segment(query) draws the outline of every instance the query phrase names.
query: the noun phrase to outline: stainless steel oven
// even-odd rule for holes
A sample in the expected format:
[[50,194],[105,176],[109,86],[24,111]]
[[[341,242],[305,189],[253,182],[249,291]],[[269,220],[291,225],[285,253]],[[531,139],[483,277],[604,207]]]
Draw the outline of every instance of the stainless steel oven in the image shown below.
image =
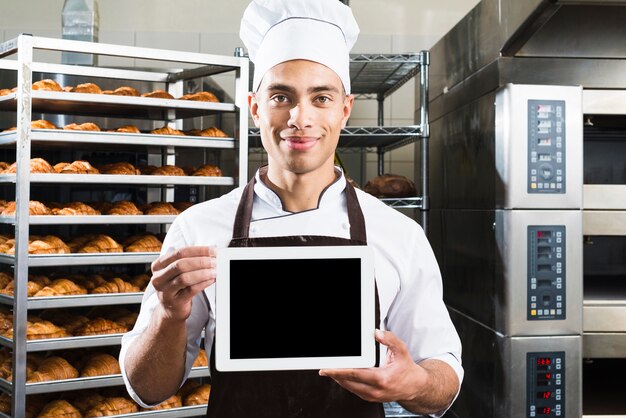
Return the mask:
[[463,341],[463,359],[466,375],[461,394],[447,415],[459,417],[626,417],[626,380],[621,378],[626,370],[626,24],[626,1],[483,0],[430,50],[430,190],[429,237],[443,271],[445,299]]

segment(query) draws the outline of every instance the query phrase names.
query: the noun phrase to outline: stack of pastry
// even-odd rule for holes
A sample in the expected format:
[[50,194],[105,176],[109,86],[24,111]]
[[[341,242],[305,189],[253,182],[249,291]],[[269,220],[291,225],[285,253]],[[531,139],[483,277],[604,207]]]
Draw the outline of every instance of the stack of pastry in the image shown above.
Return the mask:
[[126,333],[128,330],[128,328],[112,320],[100,317],[97,317],[90,320],[82,326],[75,330],[74,335],[79,336],[89,336],[96,335],[111,334]]
[[[27,340],[33,340],[57,338],[62,338],[71,336],[67,330],[58,326],[51,322],[37,317],[30,317],[27,321],[27,327],[26,336]],[[13,339],[13,328],[12,328],[2,333],[2,335],[9,339]]]
[[112,206],[103,213],[106,215],[141,215],[144,213],[138,209],[136,205],[132,202],[123,200],[123,201],[114,202]]
[[215,137],[221,137],[225,138],[229,136],[223,131],[216,127],[210,127],[202,130],[198,129],[192,129],[184,133],[187,135],[192,136]]
[[184,406],[199,405],[207,405],[210,394],[211,386],[210,384],[203,384],[193,389],[183,398],[183,402]]
[[111,163],[103,165],[99,167],[101,173],[104,174],[129,175],[138,175],[142,173],[132,164],[127,162],[117,162],[115,163]]
[[92,166],[88,161],[78,160],[71,163],[62,162],[55,165],[54,169],[57,173],[64,174],[100,174],[100,171],[96,168]]
[[60,399],[56,399],[46,404],[42,409],[37,416],[37,418],[82,418],[83,416],[79,410],[73,405],[66,400]]
[[60,278],[52,281],[49,285],[45,286],[40,290],[34,294],[35,297],[58,296],[80,295],[87,294],[87,289],[77,284],[73,281],[65,278]]
[[43,79],[32,83],[32,90],[39,90],[56,91],[60,92],[64,89],[55,81],[51,79]]
[[170,93],[161,89],[158,89],[151,92],[146,93],[142,94],[142,97],[156,98],[169,99],[174,99],[174,95],[173,97]]
[[162,245],[162,243],[154,234],[147,233],[143,234],[138,234],[127,238],[123,241],[124,251],[127,252],[160,252]]
[[[58,129],[54,124],[48,121],[41,119],[42,120],[37,120],[31,121],[31,129]],[[18,128],[15,126],[4,130],[3,132],[14,131]]]
[[93,83],[83,83],[74,87],[66,86],[63,90],[67,92],[80,93],[101,94],[102,92],[101,88],[97,84]]
[[121,396],[119,397],[107,397],[95,405],[90,409],[84,413],[84,418],[88,418],[117,415],[139,412],[139,408],[137,404],[129,399]]
[[118,277],[114,277],[105,281],[105,282],[94,288],[91,292],[92,294],[115,293],[126,293],[139,292],[140,288],[137,286]]
[[150,131],[151,134],[166,135],[172,135],[185,136],[185,134],[183,131],[167,126],[163,126],[165,127],[158,128]]
[[177,166],[173,165],[165,165],[155,169],[150,172],[150,175],[173,176],[185,176],[186,174],[183,169]]
[[219,102],[219,100],[216,95],[210,92],[206,91],[202,91],[200,92],[187,94],[180,97],[179,99],[182,100],[202,101],[205,102]]
[[[44,236],[29,236],[28,253],[31,254],[68,254],[71,252],[69,247],[58,237],[51,235]],[[0,245],[0,253],[15,254],[15,239],[10,239]]]
[[175,394],[158,405],[148,408],[142,408],[142,411],[159,410],[169,409],[181,407],[183,406],[182,398],[180,394]]
[[68,244],[73,253],[107,253],[122,252],[124,247],[111,237],[105,234],[88,234],[81,236],[72,239]]
[[70,130],[91,131],[101,131],[100,127],[96,124],[91,122],[86,122],[81,124],[73,123],[67,125],[62,129],[66,130]]
[[145,215],[177,215],[181,212],[168,202],[154,202],[149,204],[142,208]]
[[[33,296],[44,287],[48,285],[52,282],[48,277],[43,275],[39,275],[29,274],[27,282],[27,296]],[[14,289],[15,283],[13,277],[11,276],[10,280],[5,286],[0,289],[0,294],[12,296],[14,295]]]
[[222,176],[222,172],[220,168],[215,165],[207,164],[198,168],[192,175],[195,176],[218,176],[216,177]]
[[[30,161],[30,173],[56,173],[55,169],[45,159],[39,158],[32,158]],[[17,163],[15,162],[2,171],[2,174],[15,174],[17,167]]]
[[134,133],[139,134],[142,132],[135,126],[133,125],[124,125],[117,128],[115,128],[107,130],[107,132],[130,133]]
[[[51,209],[41,202],[37,201],[29,201],[29,215],[52,215],[53,213]],[[14,216],[16,212],[16,201],[11,201],[4,204],[4,209],[0,210],[0,215],[9,216]]]
[[52,356],[44,359],[35,371],[30,376],[27,380],[28,383],[62,380],[75,378],[79,377],[78,370],[74,367],[65,359],[59,356]]
[[136,97],[141,95],[138,90],[132,87],[128,86],[123,86],[117,88],[113,90],[105,90],[101,92],[104,94],[116,95],[125,96],[134,96]]
[[80,377],[89,377],[107,375],[113,375],[120,374],[121,372],[118,360],[110,354],[102,352],[90,355],[80,373]]
[[60,207],[54,208],[52,210],[52,215],[65,216],[81,216],[88,215],[92,216],[101,214],[101,212],[86,204],[85,203],[76,201],[65,204]]

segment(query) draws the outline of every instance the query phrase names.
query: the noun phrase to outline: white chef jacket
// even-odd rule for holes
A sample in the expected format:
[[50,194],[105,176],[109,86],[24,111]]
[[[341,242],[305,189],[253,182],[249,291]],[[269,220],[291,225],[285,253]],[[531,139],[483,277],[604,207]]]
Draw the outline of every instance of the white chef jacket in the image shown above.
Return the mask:
[[[356,188],[358,200],[365,219],[368,246],[375,251],[375,275],[380,305],[381,329],[392,331],[406,343],[415,363],[431,357],[447,363],[453,368],[462,382],[464,372],[461,363],[461,342],[442,299],[442,281],[439,268],[431,247],[422,229],[418,223],[367,193]],[[316,209],[295,213],[284,211],[280,198],[262,182],[257,170],[252,217],[249,233],[250,238],[259,237],[295,235],[320,235],[351,238],[344,190],[346,182],[343,172],[321,195]],[[240,187],[218,198],[192,206],[179,215],[172,224],[163,243],[162,254],[173,249],[188,246],[208,246],[227,247],[231,239],[235,214],[244,189]],[[210,286],[193,299],[191,316],[187,319],[187,345],[185,381],[201,347],[202,331],[205,330],[205,347],[207,355],[211,352],[215,326],[215,286]],[[144,293],[140,313],[133,329],[123,336],[119,359],[124,380],[130,395],[142,406],[149,407],[134,392],[125,373],[124,358],[128,346],[147,326],[158,299],[155,291],[150,283]],[[381,344],[381,365],[386,361],[386,347]]]

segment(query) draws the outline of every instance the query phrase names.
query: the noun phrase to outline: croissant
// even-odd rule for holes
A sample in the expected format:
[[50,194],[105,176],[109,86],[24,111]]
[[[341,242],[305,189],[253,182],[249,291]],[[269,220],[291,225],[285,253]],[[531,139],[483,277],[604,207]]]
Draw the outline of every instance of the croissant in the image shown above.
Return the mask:
[[125,125],[114,129],[108,130],[108,132],[132,133],[135,133],[140,134],[141,132],[136,126],[132,125]]
[[91,122],[88,122],[80,124],[72,123],[67,125],[62,129],[67,130],[71,130],[92,131],[101,131],[100,127],[96,124]]
[[171,203],[165,202],[153,202],[144,212],[145,215],[177,215],[180,213]]
[[146,93],[142,94],[142,97],[158,98],[169,99],[174,99],[174,97],[169,93],[161,89],[158,89],[151,92]]
[[66,216],[89,215],[100,215],[101,212],[86,204],[81,202],[72,202],[61,208],[52,208],[52,214],[60,216]]
[[[65,329],[57,326],[50,321],[40,320],[35,322],[29,320],[27,323],[27,340],[47,339],[69,337],[70,335]],[[9,329],[3,334],[6,338],[13,339],[13,329]]]
[[[26,360],[26,375],[28,379],[32,374],[39,366],[43,360],[43,356],[33,353],[29,353]],[[0,364],[0,376],[6,380],[11,381],[12,379],[12,365],[13,363],[11,355],[9,357],[3,360],[2,364]]]
[[61,357],[57,356],[52,356],[43,360],[36,371],[32,373],[30,377],[27,381],[29,383],[60,380],[69,379],[80,377],[78,371],[68,361]]
[[229,136],[223,131],[216,127],[210,127],[205,129],[199,130],[201,129],[192,129],[184,132],[187,135],[192,136],[215,137],[223,137],[225,138]]
[[[34,158],[30,160],[30,173],[55,173],[54,168],[45,160],[41,158]],[[2,172],[4,174],[12,174],[16,173],[17,164],[13,163]]]
[[159,167],[150,173],[152,175],[177,176],[185,176],[185,173],[183,169],[179,167],[172,165],[167,165]]
[[94,391],[88,391],[83,394],[81,390],[81,394],[72,399],[72,402],[83,414],[92,408],[105,400],[104,396],[98,392]]
[[141,215],[144,213],[138,209],[136,205],[132,202],[128,201],[119,201],[114,203],[112,207],[104,213],[107,215]]
[[63,91],[62,87],[55,81],[51,79],[42,79],[44,80],[37,81],[32,84],[32,90],[37,90],[58,91]]
[[208,164],[202,166],[195,171],[192,175],[195,176],[222,176],[222,172],[220,168],[217,166]]
[[[31,128],[34,129],[58,129],[55,125],[48,121],[44,120],[34,120],[36,121],[31,121]],[[4,130],[3,132],[14,131],[18,128],[14,126]]]
[[172,203],[173,206],[181,212],[182,212],[190,207],[194,205],[194,203],[186,201],[179,201],[181,202],[176,202]]
[[141,94],[135,88],[127,86],[121,86],[123,87],[119,87],[114,90],[108,90],[102,92],[105,94],[117,95],[126,96],[140,96]]
[[4,96],[12,93],[14,92],[10,89],[2,88],[4,89],[0,89],[0,96]]
[[101,201],[99,202],[91,202],[87,203],[93,208],[103,214],[104,214],[113,207],[113,203],[105,201]]
[[112,163],[104,165],[100,169],[103,174],[112,174],[133,175],[137,175],[141,172],[131,164],[127,162],[118,162],[116,163]]
[[105,283],[106,283],[106,279],[102,276],[98,274],[92,274],[80,280],[80,284],[90,292],[97,287]]
[[203,367],[208,366],[208,361],[207,357],[206,352],[204,349],[200,349],[199,353],[194,362],[192,366],[193,367]]
[[121,279],[116,277],[97,287],[93,289],[91,293],[95,294],[108,293],[123,293],[138,292],[141,290],[137,287]]
[[87,290],[70,280],[64,278],[60,278],[55,280],[49,285],[43,288],[33,295],[36,297],[53,296],[76,295],[87,294]]
[[219,102],[219,101],[216,95],[210,92],[204,91],[199,92],[187,94],[180,97],[179,99],[182,100],[205,101],[206,102]]
[[[29,215],[51,215],[52,213],[50,209],[44,204],[38,201],[29,201]],[[4,209],[0,214],[5,216],[10,215],[10,216],[15,215],[16,211],[16,201],[12,201],[7,203]]]
[[124,247],[108,235],[101,234],[97,234],[92,237],[75,251],[77,253],[103,253],[122,252]]
[[87,161],[77,160],[70,164],[62,167],[57,165],[55,169],[58,173],[65,174],[98,174],[100,173],[98,169],[94,167]]
[[149,175],[153,173],[158,167],[157,167],[153,165],[139,165],[138,168],[143,175]]
[[[13,279],[13,278],[12,274],[7,273],[3,272],[0,272],[0,289],[2,289],[8,285]],[[2,312],[0,310],[0,317],[2,316]]]
[[76,330],[83,326],[91,320],[84,315],[72,314],[68,313],[64,311],[65,317],[53,317],[49,318],[52,322],[61,327],[65,329],[68,333],[72,334],[76,332]]
[[82,415],[80,411],[66,400],[58,399],[52,401],[44,406],[40,413],[37,416],[37,418],[82,418]]
[[[69,254],[71,251],[69,247],[58,237],[52,235],[48,235],[43,237],[31,237],[28,247],[29,254]],[[14,247],[6,252],[9,254],[14,254],[15,249]]]
[[124,252],[160,252],[162,246],[162,242],[155,236],[151,234],[147,234],[143,235],[137,235],[129,237],[128,239],[124,241]]
[[121,372],[118,360],[110,354],[104,353],[99,353],[90,357],[87,361],[79,377],[84,377],[108,375],[120,374]]
[[183,131],[167,126],[163,126],[165,127],[155,129],[150,131],[151,134],[168,135],[174,135],[185,136],[185,134]]
[[[29,275],[27,283],[27,296],[32,296],[42,288],[50,284],[51,280],[47,277],[42,275]],[[4,288],[0,290],[0,293],[9,295],[13,296],[15,283],[13,279],[12,279]]]
[[137,404],[127,398],[121,397],[109,397],[99,403],[85,413],[84,418],[89,418],[107,416],[126,414],[137,412],[139,412],[139,408]]
[[138,317],[138,312],[130,312],[125,314],[117,316],[116,316],[112,319],[117,323],[129,329],[131,329],[134,325],[135,324]]
[[175,394],[158,405],[148,408],[142,408],[143,411],[169,409],[181,407],[183,406],[182,400],[180,395]]
[[130,283],[136,286],[141,290],[144,290],[149,282],[151,277],[149,274],[141,273],[143,274],[134,275],[130,281]]
[[69,92],[80,93],[82,93],[101,94],[102,92],[101,88],[97,85],[93,83],[82,83],[84,84],[80,84],[73,88],[69,88]]
[[211,386],[210,384],[203,384],[196,388],[191,391],[184,399],[184,406],[199,405],[207,405],[210,394]]
[[111,334],[124,333],[128,331],[128,328],[108,319],[100,317],[93,319],[75,331],[75,335],[80,336]]

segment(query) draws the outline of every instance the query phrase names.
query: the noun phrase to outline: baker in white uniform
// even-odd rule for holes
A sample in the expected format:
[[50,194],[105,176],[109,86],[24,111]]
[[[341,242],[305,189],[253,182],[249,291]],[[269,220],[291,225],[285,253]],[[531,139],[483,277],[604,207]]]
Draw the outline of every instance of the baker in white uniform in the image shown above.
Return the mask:
[[[268,156],[268,165],[261,167],[246,187],[238,188],[221,197],[191,207],[176,218],[165,239],[161,256],[152,264],[153,277],[145,293],[135,328],[123,337],[119,361],[129,394],[142,406],[153,406],[173,395],[185,381],[202,344],[202,331],[206,352],[210,354],[212,388],[207,411],[208,417],[286,417],[335,417],[384,418],[382,403],[396,401],[411,412],[441,417],[457,397],[463,377],[460,341],[442,299],[442,280],[434,254],[419,224],[368,194],[351,186],[333,160],[341,129],[345,127],[355,99],[350,93],[349,52],[360,32],[349,7],[336,0],[253,0],[244,13],[240,34],[255,65],[253,88],[248,97],[251,114]],[[368,245],[374,250],[377,297],[376,337],[381,355],[376,367],[363,369],[301,370],[274,372],[219,372],[215,368],[212,350],[215,336],[215,255],[225,246],[282,246],[286,245]],[[282,324],[263,323],[263,312],[254,319],[270,333],[281,332]]]

